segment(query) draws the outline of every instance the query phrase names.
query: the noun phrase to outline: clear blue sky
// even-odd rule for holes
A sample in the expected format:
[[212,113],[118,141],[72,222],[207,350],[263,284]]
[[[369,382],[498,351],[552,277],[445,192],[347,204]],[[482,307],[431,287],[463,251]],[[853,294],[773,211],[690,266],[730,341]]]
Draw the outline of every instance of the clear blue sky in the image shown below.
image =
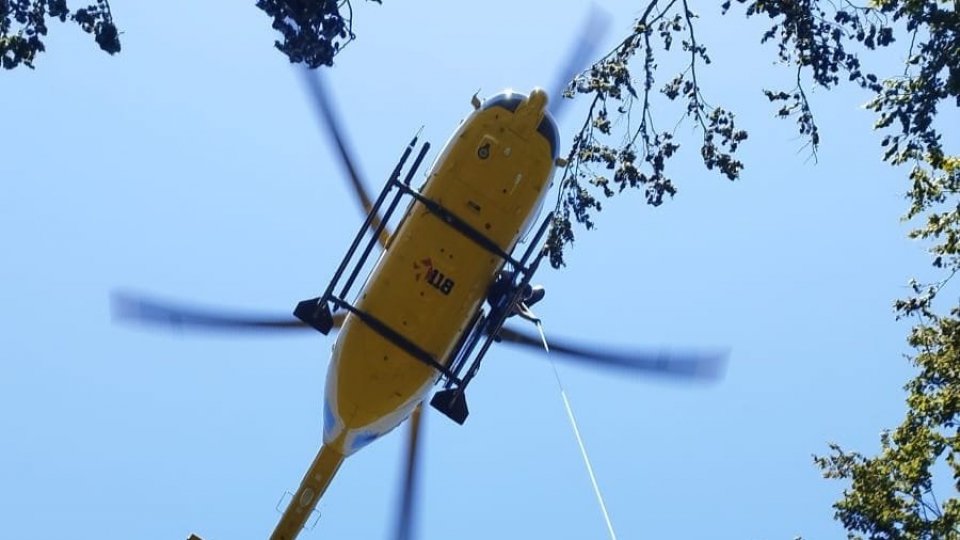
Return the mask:
[[[251,3],[162,7],[116,2],[114,16],[123,31],[123,54],[109,58],[76,30],[55,24],[37,69],[2,74],[0,112],[4,120],[0,192],[0,538],[96,538],[177,539],[194,530],[209,539],[266,538],[279,516],[274,508],[284,491],[294,491],[320,440],[321,397],[331,339],[319,336],[240,338],[155,333],[111,323],[107,295],[122,286],[175,299],[284,313],[325,286],[361,218],[291,67],[275,49],[268,19]],[[699,74],[709,101],[731,107],[752,136],[742,149],[747,168],[736,184],[703,170],[691,128],[679,128],[685,145],[671,168],[681,193],[655,210],[634,192],[608,202],[594,233],[581,233],[566,269],[539,274],[549,293],[539,310],[549,335],[577,336],[605,344],[731,348],[727,378],[711,385],[663,383],[565,365],[560,367],[619,538],[842,538],[830,507],[843,485],[821,479],[810,458],[832,441],[872,454],[879,432],[902,417],[907,324],[895,322],[890,304],[927,260],[921,245],[905,240],[903,175],[879,163],[878,138],[860,92],[814,93],[815,112],[824,134],[818,163],[810,159],[791,123],[775,121],[759,86],[790,85],[792,73],[772,66],[775,50],[755,45],[763,29],[707,6],[698,31],[715,62]],[[589,5],[557,2],[412,3],[389,0],[382,6],[357,1],[356,40],[339,58],[329,80],[370,187],[378,186],[419,126],[438,149],[469,110],[470,95],[548,85]],[[431,413],[426,426],[419,538],[604,538],[606,532],[550,369],[541,358],[502,347],[492,352],[470,394],[471,417],[463,428]],[[403,438],[400,430],[350,458],[321,504],[322,520],[305,538],[386,538],[393,526]],[[642,5],[606,4],[617,19],[606,43],[618,42]],[[575,111],[562,122],[565,150],[582,117]],[[671,126],[679,113],[663,110],[660,125]]]

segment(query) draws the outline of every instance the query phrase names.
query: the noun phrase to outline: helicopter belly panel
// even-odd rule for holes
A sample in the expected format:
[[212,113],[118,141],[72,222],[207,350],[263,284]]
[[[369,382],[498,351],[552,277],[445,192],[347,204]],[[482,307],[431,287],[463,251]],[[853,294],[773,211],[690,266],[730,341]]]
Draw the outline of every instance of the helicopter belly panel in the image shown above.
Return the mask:
[[[479,307],[504,261],[444,221],[421,203],[414,202],[366,282],[355,303],[356,308],[374,318],[443,365],[449,362],[453,349]],[[525,139],[500,125],[509,119],[502,111],[481,111],[467,120],[442,153],[421,194],[434,201],[508,253],[513,250],[523,228],[546,191],[553,165],[546,140]],[[327,407],[334,427],[324,432],[328,445],[334,441],[348,455],[400,424],[423,399],[440,373],[352,314],[344,322],[335,345],[327,383]]]
[[[371,276],[356,302],[358,309],[373,316],[442,363],[446,363],[451,350],[485,295],[487,287],[498,269],[499,260],[431,214],[415,208],[391,243],[390,247],[372,271]],[[350,438],[361,432],[374,438],[390,430],[402,421],[424,397],[440,375],[436,370],[413,357],[401,347],[354,316],[347,316],[334,348],[328,380],[327,395],[334,422],[338,425],[327,437],[331,439],[342,437],[345,452],[352,451]]]

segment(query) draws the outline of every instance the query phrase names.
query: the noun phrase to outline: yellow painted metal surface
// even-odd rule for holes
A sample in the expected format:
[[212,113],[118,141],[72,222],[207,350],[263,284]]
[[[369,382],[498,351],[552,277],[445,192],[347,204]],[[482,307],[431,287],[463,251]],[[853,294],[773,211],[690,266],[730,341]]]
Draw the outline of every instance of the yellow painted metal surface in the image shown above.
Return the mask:
[[[373,315],[444,364],[502,265],[502,260],[462,234],[418,202],[413,204],[355,303],[359,309]],[[478,111],[465,121],[442,153],[422,190],[423,195],[437,202],[496,243],[503,251],[510,252],[548,184],[553,165],[549,143],[536,131],[543,114],[543,101],[529,100],[515,112],[499,107]],[[347,318],[336,345],[328,386],[336,385],[336,413],[347,429],[363,429],[400,410],[408,414],[434,382],[438,373],[374,331],[356,317]]]
[[[373,316],[442,363],[446,363],[504,262],[439,218],[419,202],[413,202],[353,304],[362,311]],[[554,149],[538,129],[544,116],[547,95],[536,89],[513,110],[497,106],[475,111],[466,119],[441,152],[420,193],[438,203],[498,245],[504,252],[511,252],[543,201],[554,168]],[[314,506],[343,458],[400,424],[424,398],[439,376],[438,371],[418,360],[352,314],[347,316],[338,335],[328,372],[325,398],[324,445],[272,538],[291,540],[313,508],[295,507],[301,494],[309,492]]]
[[320,450],[305,475],[300,486],[289,504],[271,536],[270,540],[293,540],[298,535],[313,512],[319,500],[342,463],[344,456],[324,444]]

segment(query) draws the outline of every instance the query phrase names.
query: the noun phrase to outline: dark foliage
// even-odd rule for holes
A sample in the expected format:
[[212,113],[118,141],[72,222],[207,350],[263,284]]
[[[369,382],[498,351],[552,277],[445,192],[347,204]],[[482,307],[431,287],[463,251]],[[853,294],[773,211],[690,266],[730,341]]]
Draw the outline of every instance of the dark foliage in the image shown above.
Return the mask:
[[[349,0],[258,0],[256,6],[273,19],[272,27],[283,35],[283,40],[275,41],[275,47],[286,55],[292,63],[303,63],[312,68],[323,66],[332,66],[334,56],[355,37],[352,28],[352,10]],[[381,0],[373,0],[379,4]]]
[[[613,50],[597,61],[589,71],[576,78],[567,89],[568,98],[583,93],[592,97],[588,116],[573,141],[557,204],[557,221],[548,240],[549,259],[554,267],[562,266],[564,247],[574,241],[573,220],[591,230],[594,225],[592,213],[603,209],[598,195],[608,198],[629,188],[643,190],[647,204],[657,207],[678,191],[667,170],[669,160],[680,154],[681,142],[675,137],[676,127],[666,130],[657,128],[654,111],[670,102],[681,103],[679,118],[691,120],[700,131],[699,154],[704,166],[729,180],[738,179],[744,165],[734,154],[749,135],[737,126],[734,114],[725,108],[709,105],[697,80],[698,69],[711,63],[707,48],[696,39],[694,23],[697,17],[684,2],[671,1],[661,8],[654,0],[636,21],[632,32]],[[686,58],[686,67],[662,85],[657,85],[659,54],[676,54]],[[633,63],[640,64],[641,78],[634,80]],[[613,120],[616,116],[623,128],[615,133]],[[677,126],[675,120],[666,125]],[[609,143],[616,137],[618,144]]]
[[46,50],[43,42],[48,33],[48,22],[54,20],[65,22],[69,20],[77,24],[84,31],[93,35],[96,42],[102,50],[112,54],[120,53],[121,47],[118,30],[113,21],[108,0],[97,0],[95,4],[72,11],[68,8],[66,0],[0,0],[0,64],[6,69],[12,69],[22,65],[33,68],[37,54]]

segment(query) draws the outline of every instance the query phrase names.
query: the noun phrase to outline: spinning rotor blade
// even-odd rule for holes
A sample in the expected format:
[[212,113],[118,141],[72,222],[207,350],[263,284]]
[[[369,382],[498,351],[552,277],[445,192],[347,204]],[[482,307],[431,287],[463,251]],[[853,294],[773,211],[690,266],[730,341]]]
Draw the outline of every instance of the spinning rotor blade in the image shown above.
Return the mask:
[[562,97],[563,92],[571,81],[579,74],[592,65],[601,41],[610,25],[610,15],[593,4],[588,18],[579,34],[578,38],[557,75],[554,85],[550,89],[549,100],[549,108],[554,117],[558,118],[569,100]]
[[[167,326],[173,328],[205,331],[238,332],[286,331],[313,329],[291,315],[280,315],[276,316],[249,314],[179,305],[158,301],[124,293],[114,293],[111,299],[112,312],[114,319],[152,325]],[[334,316],[334,328],[340,328],[344,318],[344,313],[339,313]]]
[[[373,206],[372,198],[367,192],[341,130],[329,97],[319,74],[314,70],[303,69],[302,73],[304,82],[310,94],[310,100],[321,120],[321,126],[328,134],[335,144],[339,158],[346,171],[355,194],[360,201],[364,214],[368,214]],[[376,231],[382,221],[379,215],[375,215],[370,223],[370,231]],[[379,235],[378,240],[381,246],[385,246],[390,234],[384,229]]]
[[[549,339],[550,353],[581,362],[600,366],[678,378],[714,380],[721,375],[726,354],[720,353],[708,353],[630,350],[606,348],[599,346],[572,343],[564,340]],[[543,344],[539,336],[505,327],[499,332],[503,342],[514,344],[544,352]]]
[[419,440],[422,429],[423,407],[421,403],[414,411],[409,419],[409,431],[406,460],[397,525],[396,540],[411,540],[415,521],[419,455]]

